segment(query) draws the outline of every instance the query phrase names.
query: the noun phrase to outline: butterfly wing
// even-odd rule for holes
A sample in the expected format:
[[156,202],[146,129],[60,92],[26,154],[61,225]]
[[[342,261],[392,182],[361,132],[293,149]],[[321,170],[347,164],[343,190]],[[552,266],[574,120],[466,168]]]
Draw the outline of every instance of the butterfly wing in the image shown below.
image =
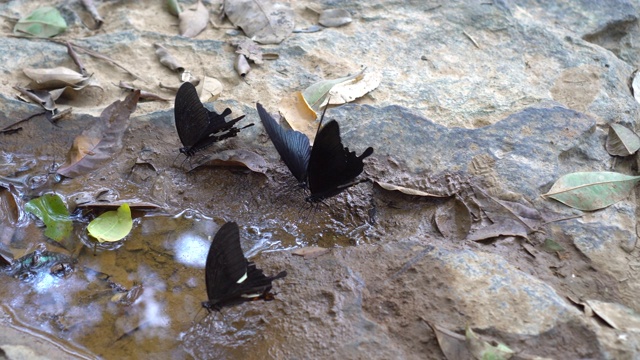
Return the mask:
[[185,148],[189,148],[195,145],[202,137],[206,137],[209,133],[205,132],[209,125],[209,111],[204,107],[199,98],[194,85],[188,82],[184,82],[180,87],[176,95],[174,111],[175,125],[181,142]]
[[320,129],[315,139],[311,153],[309,162],[308,175],[309,186],[311,193],[310,200],[320,200],[337,194],[349,187],[351,182],[359,175],[361,174],[364,168],[363,159],[372,154],[374,150],[370,147],[360,156],[356,156],[355,152],[350,152],[341,142],[339,126],[334,119]]
[[222,226],[214,238],[208,254],[205,269],[205,277],[208,299],[203,305],[210,309],[219,309],[225,306],[255,299],[271,300],[273,295],[269,293],[272,281],[286,276],[286,270],[273,277],[268,277],[264,275],[262,270],[257,268],[253,262],[248,262],[243,253],[240,245],[238,225],[234,222],[229,222]]
[[244,256],[240,245],[239,236],[239,230],[236,222],[228,222],[221,227],[216,234],[211,244],[208,254],[205,267],[205,277],[208,299],[214,304],[232,295],[234,287],[238,287],[238,281],[247,275],[248,262]]
[[307,179],[307,170],[309,162],[311,150],[309,140],[306,135],[294,130],[284,130],[264,108],[259,102],[256,106],[261,120],[265,129],[281,158],[299,183],[305,183]]

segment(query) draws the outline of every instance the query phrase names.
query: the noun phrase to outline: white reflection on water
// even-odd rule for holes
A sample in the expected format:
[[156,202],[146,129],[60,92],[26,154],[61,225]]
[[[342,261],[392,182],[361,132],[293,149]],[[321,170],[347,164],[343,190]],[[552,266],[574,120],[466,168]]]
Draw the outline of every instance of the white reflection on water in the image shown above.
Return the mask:
[[174,243],[175,260],[180,263],[189,266],[199,268],[204,268],[205,266],[207,253],[211,244],[211,241],[205,237],[199,234],[191,232],[187,232],[180,235]]

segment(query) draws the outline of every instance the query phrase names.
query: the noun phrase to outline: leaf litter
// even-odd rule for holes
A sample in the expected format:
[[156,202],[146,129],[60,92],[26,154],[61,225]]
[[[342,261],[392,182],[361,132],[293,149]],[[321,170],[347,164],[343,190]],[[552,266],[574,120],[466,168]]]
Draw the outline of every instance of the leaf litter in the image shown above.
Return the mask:
[[281,2],[270,0],[257,1],[251,0],[224,0],[224,13],[233,25],[242,29],[246,36],[261,44],[279,44],[292,33],[294,26],[294,13],[289,2]]

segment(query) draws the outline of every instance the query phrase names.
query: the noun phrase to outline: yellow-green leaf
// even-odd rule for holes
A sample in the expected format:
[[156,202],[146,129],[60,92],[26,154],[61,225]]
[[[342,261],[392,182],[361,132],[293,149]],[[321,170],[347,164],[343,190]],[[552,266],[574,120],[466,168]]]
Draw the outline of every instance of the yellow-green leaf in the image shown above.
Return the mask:
[[33,214],[43,221],[46,227],[44,234],[48,237],[59,242],[68,236],[72,229],[72,222],[69,217],[69,213],[62,199],[56,194],[46,194],[30,201],[25,206],[25,211]]
[[20,19],[14,27],[14,33],[19,34],[26,34],[38,37],[46,38],[55,36],[65,31],[68,28],[66,22],[58,10],[55,7],[45,6],[35,10],[26,17]]
[[562,176],[552,187],[547,194],[542,195],[552,198],[574,208],[586,211],[591,211],[604,208],[609,206],[628,197],[630,193],[640,179],[640,176],[631,176],[619,173],[611,172],[577,172]]
[[317,112],[323,103],[326,99],[329,93],[334,86],[357,78],[362,76],[364,69],[363,70],[353,75],[331,80],[326,80],[315,83],[311,85],[306,89],[302,93],[303,96],[309,107],[313,109]]
[[480,360],[508,360],[514,355],[514,351],[502,343],[498,343],[494,346],[488,342],[483,340],[469,327],[467,327],[465,333],[467,345],[474,358]]
[[115,211],[108,211],[91,221],[87,228],[89,234],[95,238],[100,242],[110,242],[119,241],[129,234],[133,225],[130,208],[128,204],[124,203]]

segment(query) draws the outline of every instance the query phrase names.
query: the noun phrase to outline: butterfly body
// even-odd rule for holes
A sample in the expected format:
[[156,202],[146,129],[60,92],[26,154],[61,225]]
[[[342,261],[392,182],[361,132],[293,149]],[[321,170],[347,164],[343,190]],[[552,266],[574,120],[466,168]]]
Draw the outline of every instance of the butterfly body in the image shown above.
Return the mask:
[[273,300],[274,296],[271,292],[273,280],[285,277],[287,273],[283,271],[272,277],[265,276],[262,270],[257,268],[253,262],[249,262],[245,257],[240,246],[238,225],[234,222],[228,222],[221,227],[214,237],[207,257],[205,269],[205,279],[207,291],[208,301],[202,302],[202,306],[211,311],[219,311],[223,307],[237,304],[248,301],[261,300],[267,301]]
[[189,157],[219,141],[236,136],[240,130],[253,124],[240,128],[235,127],[236,123],[245,117],[244,115],[228,121],[224,118],[232,113],[228,107],[220,114],[214,111],[210,111],[201,103],[194,85],[188,82],[186,82],[181,85],[176,95],[174,111],[175,123],[179,138],[183,146],[179,152]]

